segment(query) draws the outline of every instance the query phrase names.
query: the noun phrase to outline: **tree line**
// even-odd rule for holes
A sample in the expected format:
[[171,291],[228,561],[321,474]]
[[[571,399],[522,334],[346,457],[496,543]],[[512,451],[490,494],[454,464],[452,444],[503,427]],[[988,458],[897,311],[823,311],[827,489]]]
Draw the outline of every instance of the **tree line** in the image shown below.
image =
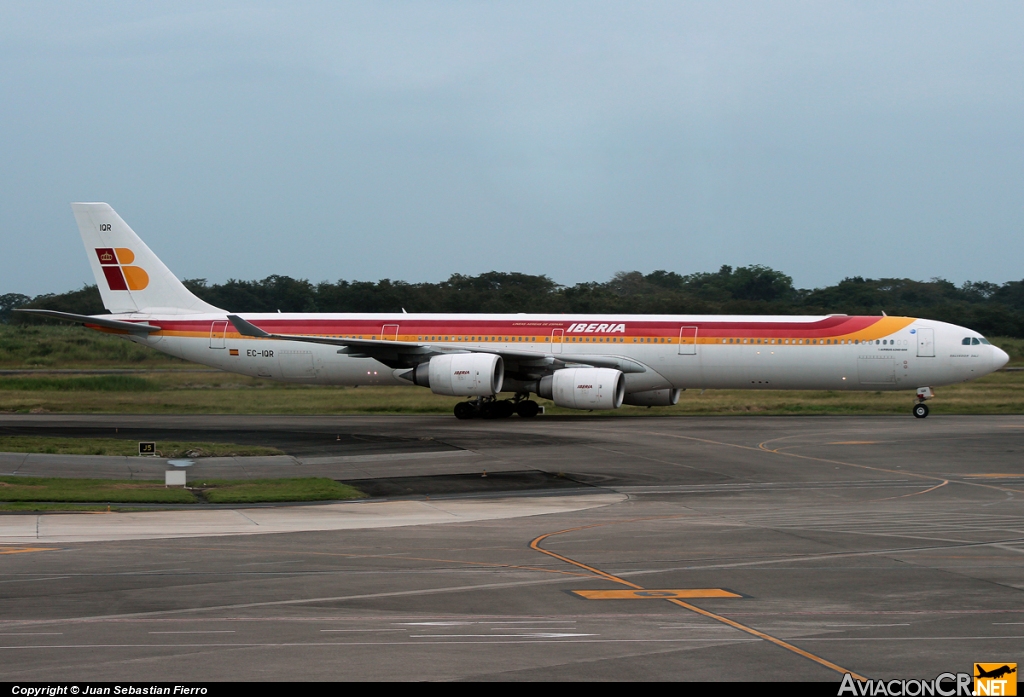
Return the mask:
[[[1024,337],[1024,280],[1004,283],[967,282],[959,286],[940,278],[931,280],[846,278],[834,285],[815,289],[796,289],[790,276],[762,265],[740,267],[722,266],[718,271],[681,275],[671,271],[620,272],[607,282],[587,282],[563,287],[546,276],[492,271],[475,276],[456,274],[439,283],[410,283],[385,279],[376,282],[346,281],[314,283],[279,275],[251,281],[233,280],[212,285],[204,279],[185,279],[184,284],[205,302],[235,312],[389,312],[516,313],[744,314],[755,315],[819,314],[881,314],[915,316],[963,325],[992,336]],[[105,313],[95,284],[70,292],[32,297],[15,293],[0,296],[0,323],[45,321],[10,313],[16,307],[43,308],[83,314]]]

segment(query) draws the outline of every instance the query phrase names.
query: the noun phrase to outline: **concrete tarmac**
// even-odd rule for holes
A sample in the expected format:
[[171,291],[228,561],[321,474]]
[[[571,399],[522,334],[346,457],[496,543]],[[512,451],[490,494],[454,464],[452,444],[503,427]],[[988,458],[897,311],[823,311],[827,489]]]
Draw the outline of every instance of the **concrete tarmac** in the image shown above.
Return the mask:
[[[43,532],[54,516],[0,516],[0,529],[17,519],[20,537],[0,547],[0,680],[735,680],[841,680],[843,670],[873,678],[931,678],[942,672],[970,672],[974,662],[1019,662],[1024,642],[1024,417],[896,417],[548,418],[461,422],[448,417],[0,416],[0,433],[15,428],[178,430],[208,441],[227,431],[254,430],[289,454],[289,463],[221,465],[241,476],[305,476],[308,467],[354,483],[379,478],[408,483],[409,495],[388,501],[288,508],[290,532],[182,537],[55,542],[31,535],[33,523]],[[394,505],[457,510],[503,509],[492,518],[412,520],[396,526],[318,529],[311,524],[362,505]],[[484,471],[562,482],[563,486],[511,494],[486,485],[463,487]],[[76,477],[103,470],[105,463],[53,459],[50,471]],[[149,527],[195,526],[197,518],[150,518]],[[88,516],[67,515],[66,531]],[[360,442],[375,443],[373,453],[357,450]],[[437,492],[451,481],[451,495]]]

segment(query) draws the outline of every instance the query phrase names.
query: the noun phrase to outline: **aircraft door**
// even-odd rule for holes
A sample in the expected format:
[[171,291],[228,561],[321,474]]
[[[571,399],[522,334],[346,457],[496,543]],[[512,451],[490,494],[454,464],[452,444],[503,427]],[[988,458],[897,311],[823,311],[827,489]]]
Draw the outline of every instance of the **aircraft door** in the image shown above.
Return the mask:
[[209,347],[212,349],[223,349],[226,347],[225,343],[228,321],[214,321],[211,326],[210,334]]
[[680,330],[678,352],[681,355],[696,355],[697,326],[683,326]]
[[552,330],[551,341],[551,353],[558,354],[562,353],[562,349],[564,334],[564,330],[560,328]]
[[935,357],[934,333],[934,329],[929,327],[917,328],[918,346],[917,357]]
[[381,335],[381,340],[398,341],[399,324],[387,324],[382,326]]

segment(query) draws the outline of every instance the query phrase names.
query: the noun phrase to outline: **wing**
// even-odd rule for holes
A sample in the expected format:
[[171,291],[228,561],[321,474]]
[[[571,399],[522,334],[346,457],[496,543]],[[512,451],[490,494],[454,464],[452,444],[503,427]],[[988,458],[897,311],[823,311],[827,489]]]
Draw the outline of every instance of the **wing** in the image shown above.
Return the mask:
[[527,379],[536,379],[559,369],[570,366],[584,366],[614,368],[626,373],[643,373],[647,370],[644,365],[627,357],[610,355],[564,354],[554,355],[549,353],[470,346],[343,338],[308,335],[293,335],[269,333],[236,315],[227,315],[229,320],[240,334],[248,337],[330,345],[340,347],[337,353],[343,353],[355,358],[369,357],[393,368],[412,367],[430,360],[432,356],[456,353],[486,353],[500,355],[505,363],[506,372]]

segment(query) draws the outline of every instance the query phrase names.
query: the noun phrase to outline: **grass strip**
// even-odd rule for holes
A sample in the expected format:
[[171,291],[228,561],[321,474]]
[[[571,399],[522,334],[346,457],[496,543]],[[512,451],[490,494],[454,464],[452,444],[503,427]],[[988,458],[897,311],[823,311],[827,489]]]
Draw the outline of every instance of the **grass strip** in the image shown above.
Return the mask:
[[[18,436],[0,436],[0,452],[15,452],[72,455],[138,456],[138,440],[103,438],[77,438]],[[161,442],[157,441],[158,456],[166,458],[191,457],[231,457],[284,455],[281,450],[271,447],[242,445],[230,443],[190,442]]]
[[150,503],[197,503],[196,497],[187,489],[167,487],[161,482],[154,481],[17,477],[0,477],[0,502],[27,502]]
[[16,502],[14,503],[0,503],[0,513],[5,512],[21,513],[58,512],[111,513],[148,511],[169,509],[162,509],[131,507],[116,505],[94,504],[58,503],[32,502]]
[[288,479],[236,480],[210,480],[198,481],[190,485],[211,503],[240,503],[345,500],[365,497],[364,493],[355,488],[327,478],[294,478]]
[[[229,414],[434,414],[450,416],[459,398],[436,395],[421,387],[369,387],[351,388],[261,383],[246,377],[214,374],[200,375],[167,376],[166,380],[186,379],[196,387],[167,389],[153,393],[28,392],[0,391],[0,412],[29,413]],[[915,392],[736,390],[691,390],[684,392],[678,406],[650,408],[625,406],[618,410],[588,412],[558,408],[543,399],[548,415],[584,418],[706,415],[855,415],[910,414]],[[936,399],[928,402],[933,414],[1024,414],[1024,372],[999,372],[973,381],[936,388]],[[202,387],[203,380],[221,382],[218,388]],[[228,382],[233,379],[251,381],[251,385]]]
[[162,389],[158,383],[146,378],[129,375],[103,375],[99,376],[76,377],[22,376],[8,377],[0,381],[0,390],[14,391],[101,392],[153,392]]
[[79,502],[96,505],[90,510],[106,510],[106,503],[198,503],[202,501],[221,504],[275,502],[293,502],[354,499],[366,496],[360,490],[327,478],[302,478],[247,480],[209,480],[189,482],[189,488],[169,487],[158,481],[79,479],[21,477],[0,477],[0,510],[87,510],[88,507],[67,505]]

